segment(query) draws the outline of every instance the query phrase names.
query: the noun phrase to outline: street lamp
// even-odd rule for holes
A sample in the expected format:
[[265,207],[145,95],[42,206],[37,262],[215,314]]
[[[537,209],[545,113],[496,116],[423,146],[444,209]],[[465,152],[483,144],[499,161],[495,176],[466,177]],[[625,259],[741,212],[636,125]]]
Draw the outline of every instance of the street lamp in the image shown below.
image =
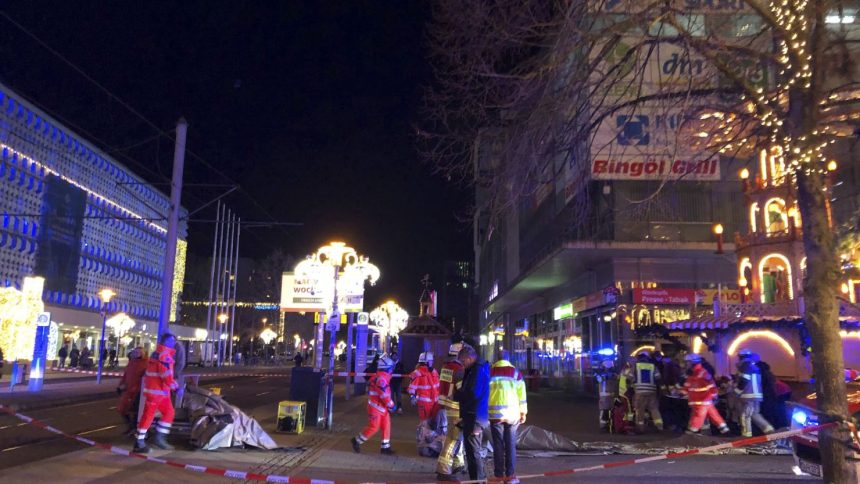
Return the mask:
[[126,334],[129,331],[135,326],[135,321],[129,317],[126,313],[122,312],[113,316],[106,321],[106,326],[112,329],[113,332],[116,337],[116,343],[115,348],[118,355],[119,353],[120,341]]
[[368,317],[376,324],[369,328],[378,332],[384,339],[385,352],[390,353],[390,343],[391,337],[396,337],[407,325],[409,316],[407,312],[392,300],[389,300],[372,311]]
[[713,226],[713,231],[716,236],[717,240],[717,249],[716,254],[723,254],[723,233],[724,229],[722,224],[718,223]]
[[105,335],[107,323],[107,306],[110,301],[116,294],[113,290],[105,288],[99,291],[98,295],[102,303],[101,308],[101,312],[103,319],[98,356],[97,384],[101,382],[101,379],[103,367],[103,353],[105,349]]
[[219,340],[218,351],[218,359],[217,357],[219,367],[223,365],[223,351],[226,347],[226,343],[224,342],[226,334],[224,332],[224,326],[229,318],[226,313],[220,313],[217,318],[220,324],[219,329],[219,335],[218,342]]

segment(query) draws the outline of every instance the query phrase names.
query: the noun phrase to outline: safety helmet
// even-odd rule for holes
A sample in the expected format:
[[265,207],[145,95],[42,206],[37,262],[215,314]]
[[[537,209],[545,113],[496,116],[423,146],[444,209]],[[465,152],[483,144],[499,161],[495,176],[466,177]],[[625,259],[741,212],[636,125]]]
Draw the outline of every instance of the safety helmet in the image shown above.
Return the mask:
[[685,361],[689,363],[701,363],[702,359],[700,355],[694,353],[690,353],[685,356]]
[[602,364],[603,368],[608,369],[613,369],[614,367],[614,363],[612,360],[608,359],[607,359],[602,362]]
[[391,372],[395,364],[393,360],[387,355],[382,355],[377,363],[377,369],[380,371]]
[[451,356],[458,356],[460,351],[463,347],[463,343],[454,343],[449,346],[448,355]]
[[646,350],[643,350],[637,354],[637,358],[641,360],[641,359],[645,359],[650,358],[650,352]]
[[418,362],[418,363],[431,364],[432,364],[433,360],[434,360],[434,356],[432,352],[423,352],[419,355]]

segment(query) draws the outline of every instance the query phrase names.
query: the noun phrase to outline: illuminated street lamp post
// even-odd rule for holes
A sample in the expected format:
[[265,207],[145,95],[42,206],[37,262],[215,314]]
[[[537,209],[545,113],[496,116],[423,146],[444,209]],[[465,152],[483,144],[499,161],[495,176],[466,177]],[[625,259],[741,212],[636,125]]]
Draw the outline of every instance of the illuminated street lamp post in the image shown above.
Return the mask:
[[220,324],[218,334],[218,357],[217,359],[219,368],[223,365],[223,351],[225,348],[224,337],[226,334],[224,331],[224,326],[229,318],[226,313],[223,313],[217,316]]
[[378,332],[384,339],[384,351],[389,354],[391,350],[391,338],[397,336],[407,325],[409,316],[408,313],[393,301],[389,300],[372,311],[369,316],[371,321],[376,324],[370,328]]
[[112,297],[117,294],[111,289],[102,289],[98,294],[102,303],[101,312],[103,319],[98,355],[97,354],[98,360],[97,384],[101,382],[104,358],[103,357],[103,353],[105,350],[105,338],[107,318],[107,307]]

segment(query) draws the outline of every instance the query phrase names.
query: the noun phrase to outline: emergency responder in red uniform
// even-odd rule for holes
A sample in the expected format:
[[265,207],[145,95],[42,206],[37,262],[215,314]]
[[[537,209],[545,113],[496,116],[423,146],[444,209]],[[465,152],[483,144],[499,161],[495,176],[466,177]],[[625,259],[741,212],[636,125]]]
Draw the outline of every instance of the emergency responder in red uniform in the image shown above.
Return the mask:
[[142,392],[145,398],[143,413],[137,427],[137,435],[133,451],[139,453],[146,453],[150,450],[145,443],[146,435],[157,412],[161,413],[161,417],[157,424],[156,435],[153,445],[163,450],[172,450],[173,446],[167,443],[166,439],[172,425],[174,417],[174,410],[171,398],[171,391],[178,387],[173,375],[175,338],[171,333],[166,333],[161,336],[161,340],[156,349],[149,359],[143,381],[143,387]]
[[728,433],[729,429],[726,423],[715,407],[714,403],[719,391],[712,376],[702,365],[702,359],[699,354],[687,354],[685,359],[689,372],[681,391],[688,397],[688,404],[690,408],[690,416],[687,433],[697,434],[707,419],[717,426],[722,434]]
[[465,346],[461,343],[455,343],[449,346],[449,358],[440,372],[439,405],[444,412],[447,420],[447,429],[445,441],[437,461],[437,480],[457,480],[454,476],[465,470],[465,459],[462,430],[456,425],[460,419],[459,413],[460,409],[459,403],[454,399],[454,395],[464,376],[465,368],[458,358],[459,352]]
[[437,403],[439,392],[439,376],[432,366],[433,362],[433,353],[428,352],[424,352],[419,355],[418,366],[409,376],[411,380],[407,390],[413,406],[417,406],[419,418],[421,424],[432,418],[437,410]]
[[390,412],[394,410],[395,404],[392,399],[390,383],[392,370],[395,364],[388,356],[384,356],[379,359],[376,372],[368,382],[368,424],[361,433],[351,439],[353,449],[356,453],[360,453],[360,446],[380,430],[382,432],[381,453],[393,456],[394,452],[390,446],[390,435],[391,431],[390,418]]
[[117,406],[117,410],[126,422],[128,426],[129,433],[133,432],[136,428],[137,405],[134,404],[139,401],[142,380],[147,367],[148,360],[143,353],[142,348],[137,347],[128,352],[128,362],[117,390],[121,395]]

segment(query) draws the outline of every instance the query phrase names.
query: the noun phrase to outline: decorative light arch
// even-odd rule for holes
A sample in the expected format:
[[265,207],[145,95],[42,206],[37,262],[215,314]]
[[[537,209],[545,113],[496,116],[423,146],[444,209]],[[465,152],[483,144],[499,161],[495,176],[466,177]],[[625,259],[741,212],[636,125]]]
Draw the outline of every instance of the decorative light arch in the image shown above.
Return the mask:
[[784,230],[788,230],[789,225],[786,201],[779,197],[773,197],[765,202],[764,209],[764,228],[766,233],[772,233],[770,226],[771,224],[769,214],[770,214],[769,207],[773,204],[779,204],[779,215],[785,228]]
[[[749,257],[744,257],[741,261],[739,265],[739,281],[746,279],[745,273],[745,269],[749,268],[751,274],[753,270],[751,262]],[[746,284],[740,284],[749,287],[751,281],[746,281],[745,280]]]
[[[764,280],[763,275],[764,264],[770,259],[773,258],[779,259],[785,263],[787,273],[786,278],[789,300],[794,299],[792,279],[792,271],[790,262],[787,257],[779,253],[772,253],[763,257],[759,262],[758,273],[760,283]],[[765,294],[762,290],[760,298],[763,304],[765,301]]]
[[729,356],[735,356],[740,346],[747,341],[751,339],[766,339],[778,344],[788,354],[793,357],[795,356],[795,351],[787,341],[778,334],[769,330],[752,330],[741,334],[736,337],[729,346],[727,352]]
[[656,347],[653,345],[644,345],[635,349],[630,355],[631,357],[636,355],[644,351],[655,351]]

